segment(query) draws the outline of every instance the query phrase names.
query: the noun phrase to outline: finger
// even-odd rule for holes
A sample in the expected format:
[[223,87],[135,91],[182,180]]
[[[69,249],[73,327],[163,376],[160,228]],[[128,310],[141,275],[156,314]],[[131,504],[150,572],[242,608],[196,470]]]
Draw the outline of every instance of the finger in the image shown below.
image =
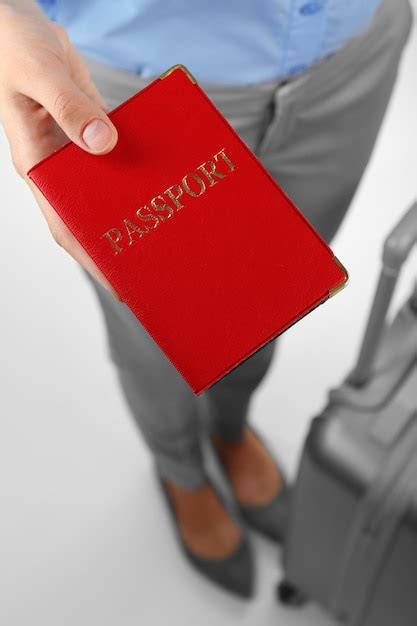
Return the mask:
[[67,49],[67,53],[71,70],[71,79],[75,82],[82,92],[88,96],[100,106],[107,113],[109,110],[107,103],[93,82],[89,68],[85,61],[80,56],[72,45],[69,45]]
[[117,130],[101,107],[82,91],[65,72],[60,75],[55,72],[47,77],[42,77],[31,86],[29,96],[42,105],[50,114],[68,137],[81,148],[94,154],[103,154],[112,150],[117,141]]

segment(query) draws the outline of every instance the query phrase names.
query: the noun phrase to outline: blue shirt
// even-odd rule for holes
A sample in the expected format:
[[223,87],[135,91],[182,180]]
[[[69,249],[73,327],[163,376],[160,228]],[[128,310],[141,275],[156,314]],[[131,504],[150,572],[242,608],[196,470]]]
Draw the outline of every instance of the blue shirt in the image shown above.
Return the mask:
[[338,49],[368,26],[381,0],[130,0],[37,0],[48,16],[65,27],[75,47],[82,53],[103,62],[147,77],[157,75],[173,64],[180,63],[185,64],[199,81],[235,84],[250,84],[295,74]]

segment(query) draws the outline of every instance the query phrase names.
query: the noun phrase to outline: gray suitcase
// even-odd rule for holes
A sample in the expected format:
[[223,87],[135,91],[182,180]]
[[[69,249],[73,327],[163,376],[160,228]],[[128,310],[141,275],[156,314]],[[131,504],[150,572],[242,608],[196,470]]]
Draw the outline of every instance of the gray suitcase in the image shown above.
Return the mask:
[[383,265],[357,365],[339,388],[330,391],[328,405],[320,416],[314,418],[304,448],[293,494],[283,561],[285,577],[278,588],[280,600],[285,603],[297,604],[308,598],[318,602],[347,626],[417,626],[417,288],[390,324],[385,320],[400,268],[417,240],[417,203],[415,203],[386,240],[383,255]]

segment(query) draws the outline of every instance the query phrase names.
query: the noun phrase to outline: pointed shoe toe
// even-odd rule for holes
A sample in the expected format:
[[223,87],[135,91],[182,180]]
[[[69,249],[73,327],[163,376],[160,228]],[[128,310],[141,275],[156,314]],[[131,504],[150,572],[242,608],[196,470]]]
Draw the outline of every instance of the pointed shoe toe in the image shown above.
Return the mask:
[[199,557],[186,548],[187,556],[189,560],[199,572],[221,587],[243,598],[248,598],[252,597],[254,588],[254,567],[252,553],[249,543],[244,537],[236,550],[228,556],[220,559],[212,559]]

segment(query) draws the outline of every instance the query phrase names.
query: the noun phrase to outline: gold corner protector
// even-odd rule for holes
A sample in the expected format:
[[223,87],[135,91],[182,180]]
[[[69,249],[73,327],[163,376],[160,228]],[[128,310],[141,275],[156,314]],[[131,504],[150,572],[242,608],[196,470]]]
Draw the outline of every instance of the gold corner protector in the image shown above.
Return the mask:
[[346,268],[345,267],[336,256],[333,256],[333,260],[339,268],[343,271],[344,275],[343,281],[339,283],[333,287],[329,290],[329,298],[335,295],[340,292],[340,291],[346,287],[349,281],[349,274]]
[[189,70],[184,65],[180,64],[176,64],[164,72],[159,76],[160,80],[165,78],[173,72],[179,69],[184,72],[184,73],[193,84],[197,84],[196,80]]

